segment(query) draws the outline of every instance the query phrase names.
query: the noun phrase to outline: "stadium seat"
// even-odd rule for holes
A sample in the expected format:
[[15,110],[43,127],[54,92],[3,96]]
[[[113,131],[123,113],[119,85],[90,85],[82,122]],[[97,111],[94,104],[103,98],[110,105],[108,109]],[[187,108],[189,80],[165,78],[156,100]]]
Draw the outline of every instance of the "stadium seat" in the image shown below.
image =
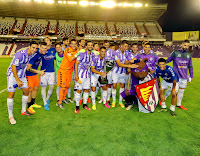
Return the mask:
[[74,37],[76,32],[75,27],[76,29],[76,25],[75,21],[73,22],[69,22],[59,21],[58,34],[58,36],[63,37],[61,38],[66,37]]
[[10,31],[15,21],[14,19],[0,19],[0,33],[1,35],[5,35],[9,34]]

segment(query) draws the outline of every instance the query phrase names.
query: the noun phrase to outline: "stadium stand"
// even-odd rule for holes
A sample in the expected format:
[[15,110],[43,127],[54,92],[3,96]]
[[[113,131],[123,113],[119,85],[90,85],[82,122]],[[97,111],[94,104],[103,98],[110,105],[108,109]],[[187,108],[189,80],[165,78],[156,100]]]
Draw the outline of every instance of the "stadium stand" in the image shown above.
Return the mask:
[[153,37],[153,36],[157,36],[161,35],[161,34],[157,27],[155,23],[151,22],[146,22],[145,25],[148,30],[149,34]]
[[56,30],[57,22],[56,20],[49,20],[50,24],[49,25],[49,31],[55,31]]
[[38,20],[38,21],[34,19],[28,19],[27,22],[26,26],[24,30],[23,34],[27,36],[40,36],[45,35],[45,34],[47,27],[48,21],[44,20]]
[[25,19],[17,19],[17,22],[14,29],[18,29],[22,30],[23,25],[25,21]]
[[0,19],[0,34],[3,35],[9,34],[10,31],[15,21],[13,18],[8,18],[4,19]]
[[116,23],[117,30],[119,34],[123,37],[134,37],[138,35],[137,32],[136,27],[135,29],[134,23],[126,23],[126,24],[119,22],[121,23]]
[[98,23],[88,22],[86,25],[87,30],[87,34],[90,35],[100,36],[108,34],[106,32],[106,27],[104,22],[100,23]]
[[110,34],[116,34],[115,27],[114,28],[114,23],[110,22],[107,23],[108,30]]
[[145,29],[144,28],[144,22],[136,22],[136,24],[141,34],[146,35],[147,35],[147,33]]
[[76,29],[76,22],[74,21],[67,22],[63,20],[60,20],[59,23],[58,31],[58,35],[63,38],[64,37],[74,37],[76,32],[75,27]]
[[85,22],[83,21],[79,21],[77,26],[78,32],[80,35],[81,33],[84,34],[85,32],[85,25],[84,27]]

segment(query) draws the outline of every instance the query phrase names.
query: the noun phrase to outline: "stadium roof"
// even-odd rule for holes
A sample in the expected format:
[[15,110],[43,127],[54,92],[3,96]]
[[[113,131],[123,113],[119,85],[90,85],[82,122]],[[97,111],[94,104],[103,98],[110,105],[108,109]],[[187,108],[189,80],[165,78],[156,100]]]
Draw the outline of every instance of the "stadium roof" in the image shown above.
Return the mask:
[[[7,17],[11,17],[20,18],[18,17],[27,18],[37,18],[39,19],[44,18],[62,20],[69,20],[100,21],[112,21],[117,22],[124,21],[122,22],[137,21],[152,21],[158,20],[161,15],[165,12],[167,8],[167,4],[163,3],[155,4],[149,4],[145,1],[141,1],[142,7],[135,7],[135,1],[128,1],[128,3],[124,3],[123,1],[115,1],[114,8],[107,8],[106,6],[102,7],[101,4],[102,1],[92,0],[88,1],[88,5],[84,6],[80,5],[80,1],[73,1],[77,4],[70,4],[72,1],[54,0],[0,0],[0,16]],[[47,3],[51,1],[53,3]],[[124,6],[128,4],[128,6]]]

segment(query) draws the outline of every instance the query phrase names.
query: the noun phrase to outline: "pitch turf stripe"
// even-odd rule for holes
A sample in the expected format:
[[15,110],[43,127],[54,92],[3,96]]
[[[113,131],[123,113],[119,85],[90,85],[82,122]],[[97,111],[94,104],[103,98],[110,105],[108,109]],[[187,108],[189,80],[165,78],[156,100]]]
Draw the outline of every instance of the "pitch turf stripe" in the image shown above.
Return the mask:
[[7,88],[2,90],[1,89],[0,94],[7,90]]

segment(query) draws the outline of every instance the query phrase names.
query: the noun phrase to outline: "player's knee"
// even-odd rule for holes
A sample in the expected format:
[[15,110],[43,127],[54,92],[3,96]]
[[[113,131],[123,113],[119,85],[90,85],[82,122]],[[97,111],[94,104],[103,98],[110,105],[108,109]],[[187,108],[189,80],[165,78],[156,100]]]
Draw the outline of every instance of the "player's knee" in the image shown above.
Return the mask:
[[39,89],[39,86],[33,86],[35,87],[32,89],[37,90]]
[[76,92],[80,94],[82,90],[76,90]]
[[162,89],[160,89],[159,92],[159,94],[164,94],[164,90]]
[[8,98],[14,98],[14,96],[15,92],[8,92]]
[[111,88],[113,86],[110,84],[108,84],[108,88]]
[[176,98],[176,94],[172,94],[172,98]]
[[92,87],[92,91],[95,92],[96,90],[96,88],[94,87]]
[[29,95],[29,91],[27,87],[26,89],[23,90],[23,95],[28,96]]
[[113,84],[113,89],[116,89],[117,85],[118,84]]
[[54,89],[54,85],[50,85],[49,88],[50,89],[54,90],[52,89]]
[[120,84],[120,88],[124,88],[124,84]]
[[85,90],[83,91],[87,93],[89,92],[89,89],[87,89]]

